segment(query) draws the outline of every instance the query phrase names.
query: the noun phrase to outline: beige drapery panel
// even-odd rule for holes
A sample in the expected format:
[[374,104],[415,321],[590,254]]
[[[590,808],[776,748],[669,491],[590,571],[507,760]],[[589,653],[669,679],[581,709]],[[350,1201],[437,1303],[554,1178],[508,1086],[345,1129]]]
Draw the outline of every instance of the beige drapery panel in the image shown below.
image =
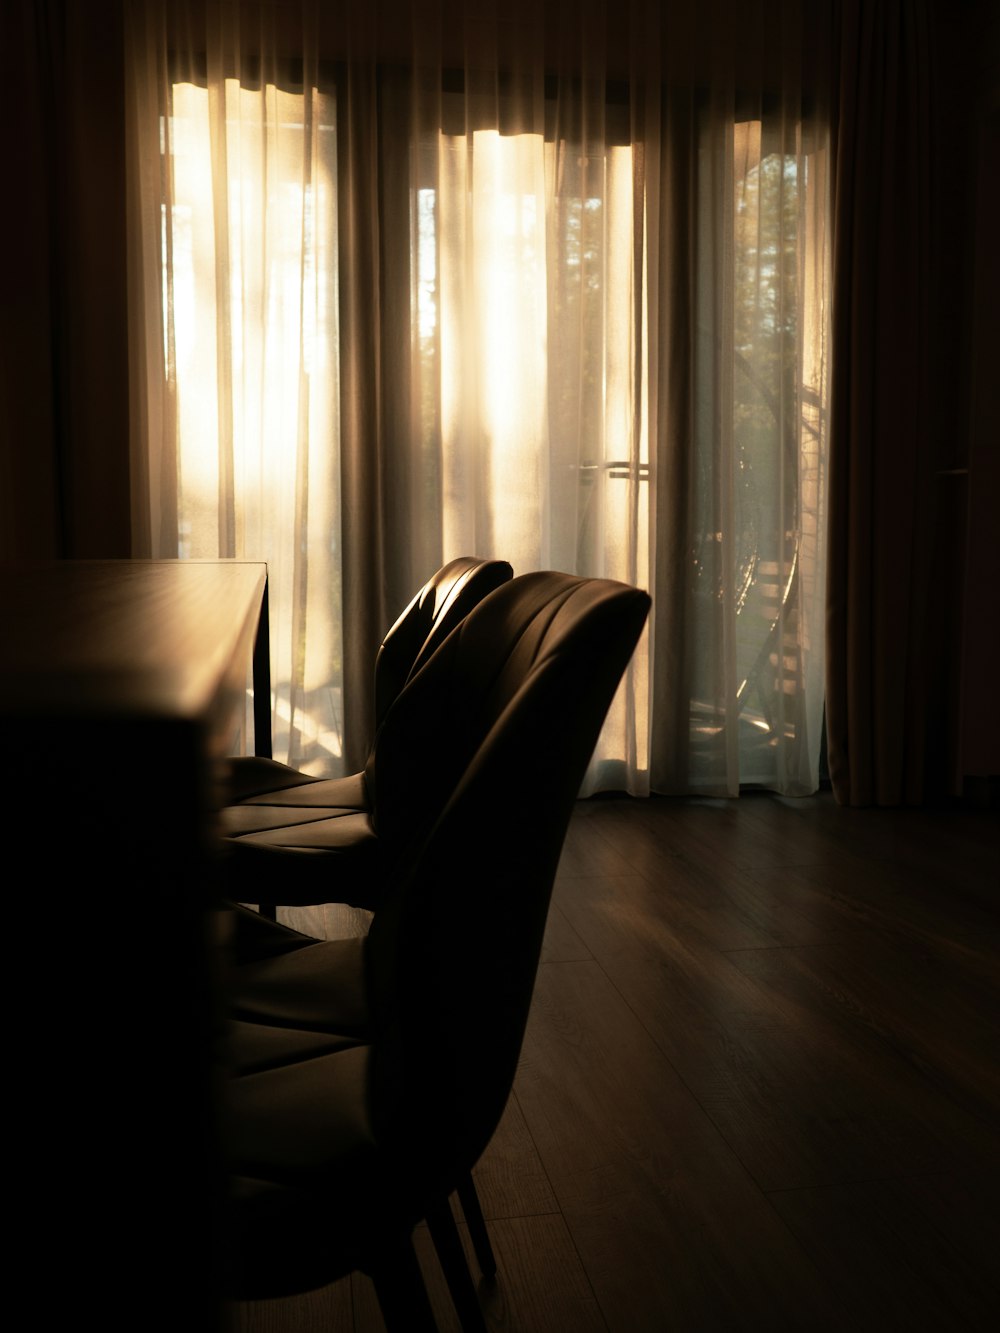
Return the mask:
[[509,559],[518,573],[551,566],[643,584],[653,593],[654,614],[595,753],[585,788],[734,795],[747,783],[796,795],[817,786],[822,709],[829,258],[824,33],[808,28],[822,8],[798,4],[518,3],[162,3],[150,0],[127,9],[134,534],[137,554],[266,558],[271,569],[275,755],[321,774],[358,766],[368,741],[372,664],[379,637],[415,589],[443,561],[464,552]]

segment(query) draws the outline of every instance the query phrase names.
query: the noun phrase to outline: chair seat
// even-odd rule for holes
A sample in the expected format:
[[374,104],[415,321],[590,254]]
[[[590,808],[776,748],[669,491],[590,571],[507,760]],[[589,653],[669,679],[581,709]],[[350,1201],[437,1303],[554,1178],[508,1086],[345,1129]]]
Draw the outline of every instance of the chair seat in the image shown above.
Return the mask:
[[399,1160],[378,1144],[370,1115],[370,1033],[363,938],[317,941],[238,906],[233,909],[231,945],[249,959],[231,968],[229,992],[231,1015],[221,1053],[227,1078],[226,1115],[229,1180],[228,1231],[233,1244],[224,1281],[231,1299],[273,1299],[322,1286],[356,1268],[369,1272],[380,1254],[403,1243],[422,1215],[424,1191],[401,1177]]
[[230,988],[230,1012],[235,1020],[352,1037],[357,1041],[365,1039],[371,1027],[367,1002],[363,937],[317,941],[279,955],[242,963],[234,968]]
[[261,1022],[245,1022],[235,1021],[229,1025],[222,1055],[228,1077],[235,1078],[306,1061],[363,1044],[354,1036],[268,1025]]
[[293,806],[310,807],[321,806],[349,810],[369,810],[369,803],[363,771],[334,779],[312,778],[276,761],[246,756],[239,767],[231,764],[230,769],[235,775],[230,784],[230,804]]
[[[323,1198],[328,1212],[338,1211],[331,1204],[345,1181],[340,1172],[345,1155],[371,1155],[375,1149],[375,1138],[367,1110],[368,1060],[371,1047],[354,1045],[338,1051],[303,1056],[300,1060],[231,1077],[227,1092],[229,1116],[226,1160],[234,1174],[274,1184],[298,1184]],[[337,1191],[320,1184],[325,1164],[337,1172]]]
[[252,798],[257,795],[297,786],[307,785],[320,780],[273,759],[250,755],[228,758],[223,775],[229,801],[234,802]]
[[376,836],[369,812],[324,805],[308,806],[285,804],[263,804],[255,802],[226,807],[221,812],[221,830],[228,839],[255,838],[275,846],[325,848],[332,850],[349,845],[353,848]]
[[[366,815],[362,826],[354,815],[303,821],[229,837],[225,843],[226,871],[230,899],[244,903],[273,903],[277,897],[286,906],[306,906],[333,901],[366,910],[374,910],[381,898],[384,873],[382,849]],[[355,825],[355,836],[350,836],[350,824]]]
[[[369,1046],[353,1045],[341,1050],[307,1054],[276,1067],[255,1068],[247,1055],[247,1069],[230,1077],[227,1089],[226,1141],[229,1188],[225,1285],[230,1300],[273,1299],[315,1289],[362,1265],[368,1235],[382,1232],[387,1214],[378,1151],[368,1111]],[[250,1043],[269,1040],[258,1032],[250,1032]]]

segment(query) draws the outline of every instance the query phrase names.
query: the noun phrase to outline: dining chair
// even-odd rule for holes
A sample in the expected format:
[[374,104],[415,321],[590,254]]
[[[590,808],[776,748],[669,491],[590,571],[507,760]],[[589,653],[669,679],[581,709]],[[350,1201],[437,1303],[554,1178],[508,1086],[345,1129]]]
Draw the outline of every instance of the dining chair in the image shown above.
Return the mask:
[[[227,1051],[227,1066],[230,1076],[242,1076],[315,1055],[366,1045],[374,1033],[367,997],[363,947],[358,936],[329,941],[330,948],[303,955],[291,968],[257,967],[253,964],[313,945],[316,940],[239,905],[230,905],[231,923],[243,936],[239,980],[231,985],[230,1014],[232,1020]],[[485,1325],[450,1202],[440,1200],[427,1216],[428,1229],[464,1333],[485,1333]],[[458,1177],[454,1190],[480,1274],[488,1281],[496,1275],[497,1264],[478,1192],[470,1170]]]
[[[649,594],[621,583],[543,571],[512,579],[482,600],[400,693],[391,708],[438,749],[435,766],[454,775],[450,797],[396,867],[394,881],[363,939],[317,940],[257,919],[254,938],[225,975],[230,1002],[222,1120],[230,1191],[223,1217],[220,1289],[226,1299],[254,1301],[303,1293],[357,1270],[371,1275],[389,1333],[432,1331],[437,1325],[411,1240],[414,1227],[426,1218],[465,1331],[485,1327],[470,1274],[455,1250],[457,1231],[448,1198],[466,1181],[492,1137],[511,1091],[533,991],[551,891],[569,819],[609,706],[648,617]],[[421,763],[405,746],[398,752],[402,783]],[[512,815],[510,792],[523,793]]]
[[508,561],[464,556],[446,563],[420,588],[386,634],[378,650],[374,668],[375,731],[365,770],[333,779],[318,778],[275,760],[250,755],[231,758],[226,779],[227,803],[218,816],[228,852],[224,867],[230,897],[241,903],[255,903],[266,916],[275,919],[277,906],[307,906],[338,901],[369,910],[376,905],[379,861],[367,774],[374,762],[374,745],[389,709],[410,676],[415,673],[453,629],[486,594],[513,577]]
[[[261,919],[275,921],[277,904],[303,906],[333,901],[347,905],[366,921],[378,903],[383,875],[395,844],[391,835],[401,821],[382,819],[383,837],[375,837],[375,815],[369,793],[377,766],[376,746],[385,718],[398,693],[466,614],[490,591],[511,579],[514,571],[506,561],[459,557],[439,569],[418,591],[385,636],[375,660],[375,736],[365,770],[343,779],[321,780],[269,759],[242,757],[231,760],[230,803],[221,816],[229,853],[224,862],[228,895],[239,902],[257,902]],[[495,1262],[476,1189],[470,1177],[460,1182],[457,1193],[482,1273],[495,1272]],[[434,806],[433,787],[425,780],[404,804],[410,824]],[[245,950],[252,927],[245,918],[239,932],[240,948]],[[435,1242],[447,1249],[450,1239],[438,1231]]]

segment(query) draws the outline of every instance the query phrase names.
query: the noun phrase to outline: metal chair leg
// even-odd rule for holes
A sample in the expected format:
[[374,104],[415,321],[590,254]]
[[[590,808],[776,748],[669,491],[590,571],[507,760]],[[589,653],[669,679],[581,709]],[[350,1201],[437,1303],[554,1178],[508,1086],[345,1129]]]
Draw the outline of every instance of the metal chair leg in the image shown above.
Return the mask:
[[382,1254],[368,1269],[388,1333],[438,1333],[438,1328],[411,1238],[406,1236],[388,1252]]
[[457,1193],[469,1231],[470,1237],[481,1273],[485,1278],[493,1278],[497,1271],[495,1258],[475,1184],[470,1173],[457,1187]]
[[486,1324],[462,1245],[449,1199],[445,1199],[426,1214],[427,1225],[459,1319],[463,1333],[486,1333]]

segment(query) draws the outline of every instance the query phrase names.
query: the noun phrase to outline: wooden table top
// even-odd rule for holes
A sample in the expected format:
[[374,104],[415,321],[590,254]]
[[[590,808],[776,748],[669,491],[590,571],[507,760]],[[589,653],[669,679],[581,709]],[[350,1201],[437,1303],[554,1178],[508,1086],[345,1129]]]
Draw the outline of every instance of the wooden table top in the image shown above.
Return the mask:
[[266,565],[260,562],[165,560],[51,561],[3,567],[0,573],[0,619],[4,644],[0,659],[0,713],[9,716],[63,715],[193,719],[209,714],[233,674],[245,681],[266,587]]

